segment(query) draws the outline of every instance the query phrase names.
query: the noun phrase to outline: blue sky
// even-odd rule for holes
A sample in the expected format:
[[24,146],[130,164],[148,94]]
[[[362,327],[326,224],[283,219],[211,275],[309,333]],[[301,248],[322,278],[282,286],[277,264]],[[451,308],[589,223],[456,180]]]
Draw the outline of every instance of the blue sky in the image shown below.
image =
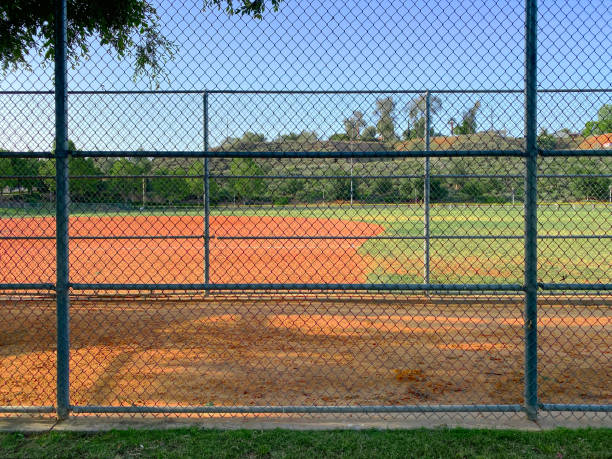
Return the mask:
[[[245,17],[230,17],[218,10],[201,11],[201,0],[155,1],[164,34],[178,46],[175,58],[166,65],[167,79],[159,83],[162,90],[239,89],[304,90],[348,90],[481,89],[521,90],[523,85],[524,4],[520,1],[394,1],[285,1],[277,13],[268,11],[261,21]],[[202,97],[183,95],[130,96],[70,96],[70,137],[82,149],[200,149],[202,145]],[[541,88],[610,88],[612,79],[612,15],[609,0],[539,1],[539,84]],[[247,130],[262,132],[269,138],[288,131],[315,130],[323,137],[342,130],[342,119],[361,109],[370,125],[375,123],[373,95],[320,96],[240,95],[212,95],[209,100],[211,145],[228,135],[240,135]],[[0,147],[12,149],[49,150],[53,131],[53,102],[51,96],[0,96]],[[478,99],[483,103],[478,124],[481,129],[505,129],[517,137],[523,134],[523,110],[521,94],[479,95],[444,95],[442,112],[433,118],[435,130],[448,134],[448,118],[458,117]],[[118,62],[104,49],[94,45],[92,58],[69,71],[69,90],[131,90],[152,88],[148,80],[134,81],[130,61]],[[553,130],[565,127],[579,131],[603,103],[612,103],[612,93],[542,95],[539,100],[539,126]],[[43,68],[37,56],[32,56],[32,72],[22,71],[3,76],[0,90],[43,90],[52,88],[52,67]],[[411,96],[396,96],[398,135],[407,126],[407,117],[404,109]]]

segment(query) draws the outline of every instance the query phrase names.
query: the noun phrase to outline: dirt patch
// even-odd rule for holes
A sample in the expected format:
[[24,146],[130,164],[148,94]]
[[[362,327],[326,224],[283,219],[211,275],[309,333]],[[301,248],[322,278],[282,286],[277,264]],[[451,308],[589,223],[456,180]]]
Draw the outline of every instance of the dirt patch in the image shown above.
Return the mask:
[[[447,301],[413,296],[386,297],[386,304],[367,299],[348,301],[286,297],[229,299],[211,297],[194,300],[81,300],[74,297],[71,307],[71,400],[73,404],[130,405],[316,405],[522,403],[523,337],[522,300],[495,303],[490,297],[481,303],[475,298],[462,297]],[[612,331],[610,300],[602,300],[600,306],[582,306],[547,303],[540,306],[539,340],[540,396],[544,403],[611,403]],[[3,300],[0,327],[0,403],[10,405],[55,404],[55,313],[53,300],[28,301]]]
[[[368,238],[382,233],[384,229],[381,225],[337,219],[278,217],[248,217],[218,216],[212,218],[210,224],[210,281],[220,283],[360,283],[366,281],[369,269],[357,250]],[[70,231],[71,281],[77,283],[200,283],[204,281],[204,261],[203,218],[199,216],[111,216],[105,217],[74,217],[70,219]],[[55,274],[55,239],[37,240],[0,240],[0,282],[14,283],[25,282],[53,282]],[[51,218],[0,219],[0,232],[3,236],[54,237],[55,220]],[[299,239],[299,237],[337,237],[338,239]],[[117,236],[124,239],[78,239]],[[223,239],[236,237],[261,239]]]

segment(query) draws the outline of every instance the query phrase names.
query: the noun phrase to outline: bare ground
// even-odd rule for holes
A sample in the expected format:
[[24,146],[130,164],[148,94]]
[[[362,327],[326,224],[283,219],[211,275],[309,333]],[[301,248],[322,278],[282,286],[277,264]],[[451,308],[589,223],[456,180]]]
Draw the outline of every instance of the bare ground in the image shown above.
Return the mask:
[[[71,309],[71,403],[75,405],[349,405],[522,403],[523,354],[522,301],[520,297],[493,298],[482,296],[461,297],[381,296],[346,299],[309,296],[227,297],[213,295],[196,298],[73,298]],[[601,297],[581,298],[552,297],[541,299],[539,330],[540,399],[546,403],[612,403],[612,298]],[[55,405],[55,307],[53,299],[21,297],[3,298],[0,302],[0,405]]]

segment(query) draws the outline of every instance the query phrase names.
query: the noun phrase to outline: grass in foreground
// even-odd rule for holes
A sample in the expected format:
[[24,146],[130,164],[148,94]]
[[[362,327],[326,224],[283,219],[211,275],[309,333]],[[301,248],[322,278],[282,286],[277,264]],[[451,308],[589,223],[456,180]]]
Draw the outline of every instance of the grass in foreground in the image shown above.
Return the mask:
[[27,435],[17,433],[0,434],[0,457],[91,457],[102,458],[133,457],[361,457],[417,457],[421,458],[476,457],[543,458],[612,458],[612,429],[556,430],[540,432],[453,429],[369,431],[287,431],[283,430],[261,431],[230,431],[202,430],[194,428],[162,431],[116,431],[93,434],[52,432],[47,434]]

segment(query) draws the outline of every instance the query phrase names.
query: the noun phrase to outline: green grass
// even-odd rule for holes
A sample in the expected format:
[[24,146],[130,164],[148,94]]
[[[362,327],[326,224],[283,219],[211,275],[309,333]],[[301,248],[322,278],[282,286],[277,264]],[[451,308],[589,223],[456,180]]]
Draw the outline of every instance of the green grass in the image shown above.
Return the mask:
[[454,429],[368,431],[286,431],[282,430],[260,431],[227,431],[192,429],[157,431],[115,431],[93,434],[52,432],[44,434],[26,435],[17,433],[0,434],[0,456],[8,458],[94,457],[100,458],[147,457],[207,457],[224,458],[327,457],[370,458],[374,457],[463,458],[471,457],[480,458],[498,457],[517,458],[612,458],[612,429],[557,430],[538,432]]
[[[430,248],[431,262],[431,283],[523,283],[523,239],[499,239],[464,240],[432,239]],[[543,239],[539,241],[539,282],[609,282],[610,260],[612,256],[612,245],[609,239]],[[524,233],[523,209],[521,205],[452,205],[436,204],[431,209],[431,236],[507,236],[522,237]],[[296,209],[279,207],[263,210],[255,208],[240,208],[239,215],[291,217],[332,218],[370,222],[383,226],[385,236],[423,236],[424,227],[422,207],[413,205],[382,206],[303,207]],[[360,254],[372,260],[368,283],[419,283],[423,281],[423,240],[378,240],[370,239],[359,248]],[[576,204],[542,205],[539,210],[538,232],[542,236],[595,235],[609,234],[612,215],[612,204]],[[215,210],[212,215],[237,215],[236,210]]]
[[[523,283],[523,239],[500,239],[455,240],[433,238],[430,246],[431,260],[431,283]],[[315,205],[295,207],[274,207],[240,206],[233,208],[212,208],[212,216],[232,215],[289,217],[332,218],[369,222],[384,227],[384,236],[415,237],[423,236],[423,206],[402,204],[402,205],[341,206]],[[609,282],[610,262],[612,258],[612,244],[610,239],[540,239],[539,244],[539,282]],[[523,236],[524,226],[522,205],[456,205],[434,204],[431,210],[431,236]],[[419,283],[423,281],[423,240],[377,240],[371,239],[362,244],[358,252],[368,260],[368,283]],[[595,235],[608,234],[612,217],[612,205],[605,203],[583,203],[579,204],[549,204],[540,206],[538,231],[541,236]],[[189,216],[202,215],[202,209],[194,207],[123,210],[109,208],[108,211],[93,212],[82,207],[73,214],[82,216],[103,215],[113,216],[136,215],[180,215]],[[16,217],[37,215],[33,209],[0,209],[0,217]]]

